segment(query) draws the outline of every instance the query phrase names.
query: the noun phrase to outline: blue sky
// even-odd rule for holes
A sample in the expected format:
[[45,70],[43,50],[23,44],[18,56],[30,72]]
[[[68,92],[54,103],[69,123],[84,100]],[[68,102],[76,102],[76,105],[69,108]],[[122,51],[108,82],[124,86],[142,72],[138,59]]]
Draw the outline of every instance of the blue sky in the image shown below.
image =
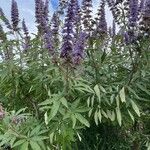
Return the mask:
[[[29,28],[30,32],[32,32],[32,33],[36,31],[35,23],[33,22],[35,22],[34,11],[35,6],[34,5],[34,0],[16,0],[16,1],[18,5],[20,17],[21,21],[24,17],[26,22],[26,23]],[[4,11],[4,12],[9,19],[10,15],[11,11],[10,13],[11,7],[11,0],[0,0],[0,6]],[[50,1],[49,5],[50,15],[52,15],[54,11],[57,7],[58,3],[58,0],[50,0]],[[111,25],[112,21],[112,16],[110,12],[109,13],[108,8],[106,8],[106,15],[108,24]],[[99,4],[99,1],[101,0],[93,0],[93,9],[94,13],[96,13],[97,8]]]

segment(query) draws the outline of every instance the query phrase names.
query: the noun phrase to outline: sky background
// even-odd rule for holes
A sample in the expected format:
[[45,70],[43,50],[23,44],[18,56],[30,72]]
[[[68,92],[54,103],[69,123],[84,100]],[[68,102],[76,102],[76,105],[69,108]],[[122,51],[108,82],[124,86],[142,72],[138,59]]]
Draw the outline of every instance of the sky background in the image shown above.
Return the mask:
[[[34,8],[35,8],[34,4],[34,0],[16,0],[17,4],[18,4],[20,20],[22,20],[24,18],[28,27],[30,32],[32,33],[36,32],[34,12],[35,12]],[[3,10],[6,16],[10,19],[11,9],[11,0],[0,0],[0,6]],[[52,16],[53,13],[56,9],[58,5],[58,0],[50,0],[49,5],[50,16]],[[110,12],[106,6],[106,15],[108,26],[111,26],[112,22],[112,16]],[[93,0],[93,13],[96,14],[97,10],[97,9],[99,5],[100,0]]]

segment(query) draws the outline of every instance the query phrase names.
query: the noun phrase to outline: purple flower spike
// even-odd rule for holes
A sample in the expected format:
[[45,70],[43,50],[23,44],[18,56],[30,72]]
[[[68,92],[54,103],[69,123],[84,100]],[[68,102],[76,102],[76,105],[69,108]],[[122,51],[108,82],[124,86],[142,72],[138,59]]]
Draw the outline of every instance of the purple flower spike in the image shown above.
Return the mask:
[[75,0],[71,0],[69,4],[68,3],[68,8],[66,17],[63,31],[63,44],[62,44],[60,57],[65,59],[66,61],[71,62],[72,60],[71,55],[73,51],[74,34],[74,30],[73,32],[74,26],[74,7],[75,9],[74,4],[76,3],[71,3]]
[[11,16],[12,26],[14,31],[17,31],[18,28],[17,28],[19,21],[19,15],[17,3],[15,0],[12,0],[11,12]]
[[141,0],[140,4],[139,5],[138,11],[139,13],[143,11],[144,5],[145,0]]
[[40,0],[35,0],[35,13],[36,23],[40,24],[43,13],[43,6],[44,8],[42,1]]
[[73,52],[73,63],[76,65],[80,64],[80,63],[84,56],[84,50],[83,52],[84,49],[87,36],[88,35],[84,32],[81,32],[79,35],[79,37],[76,43],[75,44]]
[[59,32],[60,20],[58,14],[59,16],[58,12],[55,12],[53,15],[51,22],[51,30],[52,34],[53,42],[56,48],[57,47],[59,46]]
[[102,35],[107,34],[107,24],[105,16],[105,2],[106,1],[102,0],[100,6],[100,8],[98,14],[97,29],[96,33],[97,32],[100,36],[104,36]]
[[144,31],[145,35],[148,35],[149,37],[150,33],[150,0],[145,0],[145,5],[143,9],[143,14],[142,23],[143,25],[142,30]]
[[92,0],[83,0],[82,3],[82,19],[85,31],[89,34],[91,33],[89,32],[91,32],[93,28],[92,27],[92,14],[91,16],[92,10]]
[[52,18],[51,23],[52,34],[54,35],[58,35],[59,27],[60,22],[59,17],[57,13],[54,13]]
[[52,40],[52,35],[50,30],[51,29],[47,27],[47,31],[44,35],[44,39],[45,45],[44,44],[45,48],[46,49],[47,49],[50,55],[54,55],[54,49],[52,43],[53,43]]
[[143,17],[146,22],[146,20],[150,21],[150,0],[146,0],[145,3],[145,5],[143,13]]
[[24,38],[25,42],[23,46],[25,53],[30,47],[30,38],[29,33],[27,27],[25,23],[25,20],[23,20],[22,23],[22,27],[25,37]]
[[48,16],[49,10],[48,5],[49,7],[49,0],[46,0],[45,3],[44,7],[44,11],[43,14],[44,12],[44,17],[47,17],[45,18],[48,22],[49,21]]
[[129,26],[134,27],[136,26],[138,18],[138,0],[130,0],[129,3],[130,12],[129,17]]
[[24,34],[28,36],[29,33],[27,27],[25,23],[25,20],[23,18],[22,24],[22,28],[24,32]]
[[82,28],[81,27],[81,10],[79,5],[78,0],[76,0],[75,3],[75,21],[74,19],[75,23],[74,21],[75,29],[75,35],[74,35],[76,39],[78,36],[78,35],[80,32]]

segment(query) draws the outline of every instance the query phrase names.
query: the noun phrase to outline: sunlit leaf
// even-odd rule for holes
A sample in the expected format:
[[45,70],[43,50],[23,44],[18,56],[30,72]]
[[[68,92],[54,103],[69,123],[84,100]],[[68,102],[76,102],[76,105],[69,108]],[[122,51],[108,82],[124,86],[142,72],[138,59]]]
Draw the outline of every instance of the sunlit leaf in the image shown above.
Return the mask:
[[60,101],[54,101],[51,111],[50,116],[50,120],[55,117],[55,116],[57,113],[60,105]]
[[88,120],[84,118],[81,114],[77,113],[75,114],[77,119],[83,124],[88,127],[90,127],[90,125],[88,121],[86,121]]
[[128,112],[133,122],[135,121],[134,118],[134,117],[130,111],[128,109]]
[[120,90],[119,95],[120,93],[120,98],[122,102],[126,102],[125,97],[125,91],[124,87]]
[[98,118],[101,124],[102,119],[102,115],[100,109],[98,112]]
[[41,150],[41,147],[36,143],[38,142],[30,141],[30,145],[32,149],[33,150]]
[[68,102],[67,101],[64,97],[60,99],[61,103],[67,108],[68,108]]
[[48,118],[47,111],[44,115],[44,120],[46,125],[48,125]]
[[94,116],[94,120],[96,124],[97,126],[98,124],[98,115],[97,111],[95,111]]
[[71,116],[72,122],[73,123],[72,127],[75,128],[76,122],[76,115],[72,114]]
[[116,107],[116,112],[117,120],[120,126],[122,125],[122,119],[120,109],[119,107]]
[[138,107],[134,101],[132,100],[131,99],[131,104],[133,109],[140,118],[140,112]]
[[26,142],[26,139],[23,139],[19,140],[15,143],[14,143],[13,147],[16,147]]
[[20,150],[28,150],[28,146],[29,144],[27,140],[26,142],[25,142],[21,145]]
[[95,85],[94,90],[98,98],[99,102],[101,102],[100,91],[99,86],[97,85]]

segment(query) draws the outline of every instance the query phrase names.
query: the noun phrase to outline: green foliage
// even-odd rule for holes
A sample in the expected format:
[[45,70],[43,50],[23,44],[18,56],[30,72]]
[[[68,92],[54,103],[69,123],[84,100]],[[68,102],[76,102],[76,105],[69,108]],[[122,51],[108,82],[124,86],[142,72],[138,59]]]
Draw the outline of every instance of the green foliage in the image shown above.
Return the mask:
[[124,44],[122,35],[116,35],[113,39],[108,37],[104,41],[100,39],[89,38],[85,50],[86,57],[79,67],[72,64],[64,64],[64,61],[58,56],[52,57],[49,53],[43,46],[44,44],[39,34],[35,35],[30,41],[31,46],[26,53],[23,51],[22,44],[24,40],[20,31],[13,33],[6,33],[6,37],[12,35],[11,39],[0,40],[0,53],[5,55],[8,51],[9,58],[0,59],[0,146],[3,147],[7,144],[15,150],[49,150],[53,149],[64,150],[80,149],[89,150],[131,150],[136,144],[141,150],[150,149],[150,112],[149,108],[150,104],[150,49],[149,38],[144,37],[134,43],[128,44]]

